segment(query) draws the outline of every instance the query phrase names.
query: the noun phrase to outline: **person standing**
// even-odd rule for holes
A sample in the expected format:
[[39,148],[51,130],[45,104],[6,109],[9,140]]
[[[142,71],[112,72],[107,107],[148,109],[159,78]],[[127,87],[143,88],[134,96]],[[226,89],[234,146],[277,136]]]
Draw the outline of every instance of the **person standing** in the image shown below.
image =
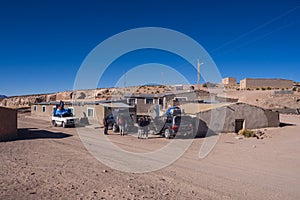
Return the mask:
[[143,117],[139,117],[138,120],[138,138],[139,140],[142,136],[142,131],[143,121]]
[[104,130],[104,134],[107,135],[108,135],[108,119],[109,118],[105,117],[103,119]]
[[118,124],[120,129],[120,135],[123,136],[124,136],[124,131],[125,125],[123,116],[119,116],[118,120]]

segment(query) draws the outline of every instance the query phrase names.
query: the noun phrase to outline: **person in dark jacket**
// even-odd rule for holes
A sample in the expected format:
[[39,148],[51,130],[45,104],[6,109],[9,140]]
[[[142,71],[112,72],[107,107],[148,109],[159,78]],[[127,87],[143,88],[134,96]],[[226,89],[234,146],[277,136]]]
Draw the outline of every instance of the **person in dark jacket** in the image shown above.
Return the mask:
[[104,118],[103,118],[104,132],[105,135],[109,134],[108,133],[108,118],[106,117]]

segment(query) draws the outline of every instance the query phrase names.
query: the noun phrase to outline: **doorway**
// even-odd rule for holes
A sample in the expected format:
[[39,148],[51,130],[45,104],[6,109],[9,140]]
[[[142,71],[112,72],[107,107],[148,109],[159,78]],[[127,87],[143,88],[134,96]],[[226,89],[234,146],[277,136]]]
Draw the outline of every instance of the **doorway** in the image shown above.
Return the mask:
[[244,121],[246,120],[242,119],[236,119],[235,122],[235,133],[237,133],[244,128]]

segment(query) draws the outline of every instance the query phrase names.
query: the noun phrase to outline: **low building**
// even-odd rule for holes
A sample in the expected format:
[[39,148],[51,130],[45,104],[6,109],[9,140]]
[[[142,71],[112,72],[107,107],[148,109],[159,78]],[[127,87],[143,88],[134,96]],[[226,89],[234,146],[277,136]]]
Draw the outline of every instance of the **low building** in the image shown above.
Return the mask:
[[202,104],[196,106],[184,107],[186,113],[195,114],[200,121],[199,126],[199,132],[206,132],[207,130],[211,130],[217,132],[237,132],[244,128],[251,129],[255,129],[269,127],[278,127],[280,123],[279,118],[279,113],[259,107],[243,103],[225,103],[221,104]]
[[282,79],[272,79],[254,78],[246,78],[240,81],[240,88],[241,90],[250,89],[259,89],[263,88],[280,89],[291,89],[293,86],[293,82],[292,80]]
[[226,77],[228,78],[223,78],[222,80],[222,84],[225,86],[233,86],[237,85],[237,79],[232,77]]
[[15,138],[17,135],[17,112],[16,110],[2,107],[0,107],[0,141],[3,141]]
[[167,93],[153,94],[139,94],[125,95],[126,103],[133,106],[134,104],[136,107],[136,112],[137,116],[146,115],[150,114],[149,113],[149,109],[156,105],[160,106],[161,111],[162,110],[166,110],[168,107],[173,106],[179,106],[186,103],[191,102],[195,102],[202,101],[205,99],[211,99],[211,97],[209,93],[201,90],[202,91],[183,91],[177,92],[175,91]]
[[[65,102],[65,108],[71,109],[74,116],[79,117],[80,123],[85,124],[94,124],[98,123],[102,124],[102,118],[106,117],[115,112],[117,112],[122,109],[127,111],[131,116],[135,117],[135,106],[130,106],[126,104],[121,102],[101,101],[96,101],[94,102],[76,102],[72,103],[68,102]],[[53,113],[53,110],[59,102],[42,102],[44,103],[39,103],[31,105],[31,115],[38,117],[45,117],[50,119]]]

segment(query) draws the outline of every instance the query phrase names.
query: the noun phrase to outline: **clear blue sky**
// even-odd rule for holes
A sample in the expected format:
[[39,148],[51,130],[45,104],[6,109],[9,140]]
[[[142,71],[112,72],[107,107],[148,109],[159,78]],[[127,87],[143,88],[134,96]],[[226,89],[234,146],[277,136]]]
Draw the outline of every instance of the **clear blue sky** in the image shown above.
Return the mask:
[[[72,89],[77,70],[89,52],[101,42],[113,35],[129,29],[141,27],[162,27],[172,29],[183,33],[193,38],[203,46],[215,61],[223,77],[231,76],[240,79],[247,77],[273,77],[291,79],[300,82],[300,0],[253,0],[237,1],[209,0],[205,1],[195,0],[168,1],[160,0],[139,0],[75,1],[29,1],[1,0],[0,5],[0,72],[0,94],[9,95],[15,95],[61,91]],[[151,62],[158,62],[177,68],[184,66],[185,61],[169,53],[155,50],[151,50],[141,53],[137,51],[116,61],[120,69],[126,71],[132,66],[144,64]],[[100,82],[99,87],[107,87],[114,86],[121,74],[112,68],[106,72],[114,78],[106,78]],[[191,83],[196,83],[197,77],[195,71],[188,71],[186,75]]]

